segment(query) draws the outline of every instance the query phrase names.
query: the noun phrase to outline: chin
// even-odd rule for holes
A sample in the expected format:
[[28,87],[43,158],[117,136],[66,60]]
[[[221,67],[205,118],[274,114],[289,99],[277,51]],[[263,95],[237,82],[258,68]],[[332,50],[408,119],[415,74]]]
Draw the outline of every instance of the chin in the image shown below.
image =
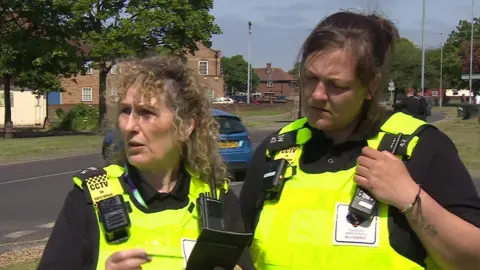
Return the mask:
[[136,154],[138,155],[129,155],[128,158],[129,163],[133,166],[139,168],[147,166],[150,162],[151,164],[151,158],[141,154]]
[[308,121],[308,124],[313,127],[320,130],[329,130],[333,127],[332,122],[330,118],[307,117]]

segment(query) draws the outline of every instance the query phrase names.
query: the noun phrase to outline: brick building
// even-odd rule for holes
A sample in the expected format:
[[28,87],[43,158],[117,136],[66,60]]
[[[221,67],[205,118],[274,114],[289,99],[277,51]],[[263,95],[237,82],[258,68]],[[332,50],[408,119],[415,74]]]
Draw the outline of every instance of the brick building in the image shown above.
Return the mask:
[[254,68],[254,70],[258,76],[260,80],[259,86],[257,87],[257,91],[263,95],[266,93],[272,93],[276,96],[286,96],[288,100],[293,100],[298,93],[296,90],[296,84],[297,80],[291,75],[280,68],[276,68],[272,67],[272,63],[267,63],[265,68]]
[[195,52],[195,55],[187,54],[188,64],[189,67],[194,70],[198,70],[199,78],[204,82],[206,87],[209,89],[212,96],[223,97],[224,95],[224,89],[225,89],[223,76],[221,73],[221,51],[212,49],[207,47],[200,43],[197,44],[199,50]]
[[[99,104],[99,70],[92,68],[87,68],[86,74],[79,74],[75,77],[61,79],[62,85],[65,91],[60,93],[50,93],[48,98],[49,116],[58,108],[62,108],[64,110],[68,110],[76,105],[81,103],[95,105]],[[210,49],[200,43],[196,45],[200,48],[194,55],[189,54],[187,57],[189,67],[198,71],[200,79],[210,91],[209,92],[216,96],[224,96],[224,81],[220,71],[221,69],[220,65],[221,53],[219,50]],[[116,67],[114,66],[109,73],[107,77],[107,90],[106,88],[107,101],[112,99],[115,95],[115,90],[110,85],[109,81],[113,79],[116,74]],[[85,64],[90,67],[90,62]]]

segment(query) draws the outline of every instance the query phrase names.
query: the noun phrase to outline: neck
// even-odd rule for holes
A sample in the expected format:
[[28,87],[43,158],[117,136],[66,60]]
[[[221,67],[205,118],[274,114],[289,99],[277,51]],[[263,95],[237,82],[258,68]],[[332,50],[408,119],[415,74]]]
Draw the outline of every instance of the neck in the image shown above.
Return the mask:
[[340,144],[346,141],[353,133],[357,125],[358,121],[354,121],[347,127],[343,129],[339,130],[324,131],[325,135],[333,140],[334,144]]
[[180,163],[175,166],[169,167],[168,169],[158,170],[141,170],[139,173],[143,180],[149,184],[160,193],[168,193],[172,191],[178,179],[179,173],[179,169]]

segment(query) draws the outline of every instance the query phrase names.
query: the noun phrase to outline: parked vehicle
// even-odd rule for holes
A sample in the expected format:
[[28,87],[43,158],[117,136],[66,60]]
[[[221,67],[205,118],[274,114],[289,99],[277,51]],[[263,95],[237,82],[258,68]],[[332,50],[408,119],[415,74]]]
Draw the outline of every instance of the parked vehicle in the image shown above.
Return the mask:
[[212,104],[233,104],[235,102],[232,98],[224,97],[217,97],[219,98],[215,98],[212,100]]
[[[243,176],[252,157],[253,153],[253,149],[248,130],[243,124],[241,120],[238,116],[216,109],[212,109],[212,113],[219,124],[220,141],[219,142],[219,151],[225,162],[229,170],[235,178],[234,180],[243,180]],[[112,146],[114,139],[114,131],[112,128],[105,136],[102,145],[102,156],[108,166],[108,156],[111,151],[116,151],[115,146]]]

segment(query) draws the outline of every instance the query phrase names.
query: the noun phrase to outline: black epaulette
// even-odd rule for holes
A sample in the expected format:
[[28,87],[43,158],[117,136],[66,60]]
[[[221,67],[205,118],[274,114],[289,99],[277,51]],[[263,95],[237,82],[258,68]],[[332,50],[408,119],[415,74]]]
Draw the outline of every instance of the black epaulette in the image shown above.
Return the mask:
[[89,167],[78,172],[75,176],[82,180],[82,188],[86,197],[88,203],[91,204],[92,200],[87,184],[100,181],[108,181],[108,177],[107,173],[103,168]]
[[[402,137],[397,150],[397,154],[404,156],[405,158],[409,158],[407,154],[408,152],[408,147],[410,143],[414,137],[419,137],[426,129],[431,128],[436,128],[433,126],[428,124],[424,124],[418,128],[413,133],[409,135],[405,135]],[[376,149],[379,151],[387,151],[392,152],[393,148],[397,140],[398,134],[394,134],[385,132],[385,134],[380,142],[379,147]]]
[[296,145],[297,145],[297,136],[298,130],[294,130],[292,131],[280,134],[277,134],[269,137],[269,142],[267,145],[267,150],[272,154],[282,150],[290,148]]

